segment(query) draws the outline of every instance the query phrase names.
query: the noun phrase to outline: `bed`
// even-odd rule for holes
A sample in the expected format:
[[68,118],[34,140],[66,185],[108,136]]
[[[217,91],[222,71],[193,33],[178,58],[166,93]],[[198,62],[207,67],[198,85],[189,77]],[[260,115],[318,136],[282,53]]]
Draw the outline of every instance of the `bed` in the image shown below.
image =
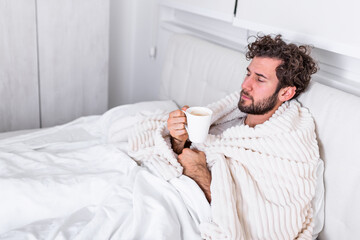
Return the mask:
[[[180,34],[172,37],[168,45],[165,62],[162,72],[162,81],[159,100],[119,106],[111,109],[101,116],[92,116],[80,118],[67,124],[46,129],[0,134],[0,186],[1,192],[0,217],[0,239],[200,239],[199,223],[211,219],[210,206],[200,188],[188,177],[182,176],[167,181],[153,173],[145,166],[141,166],[128,155],[128,138],[139,118],[157,113],[167,113],[183,105],[206,105],[219,99],[234,91],[238,92],[248,63],[242,53],[187,35]],[[360,141],[359,132],[360,113],[344,106],[360,106],[360,98],[317,83],[313,83],[308,91],[299,98],[300,102],[312,112],[315,118],[321,151],[321,156],[325,163],[325,210],[321,207],[319,212],[325,215],[325,226],[318,226],[319,239],[353,239],[360,235],[360,230],[357,226],[360,221],[360,192],[358,185],[360,178],[360,151],[358,145]]]

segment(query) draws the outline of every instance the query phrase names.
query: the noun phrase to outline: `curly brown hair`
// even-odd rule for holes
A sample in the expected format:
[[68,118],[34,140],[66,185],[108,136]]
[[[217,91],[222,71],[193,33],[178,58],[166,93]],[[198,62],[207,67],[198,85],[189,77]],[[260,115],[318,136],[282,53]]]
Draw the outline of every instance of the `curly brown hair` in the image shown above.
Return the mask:
[[317,64],[310,55],[310,47],[306,45],[302,45],[298,46],[292,43],[288,44],[283,41],[280,33],[273,38],[269,35],[257,36],[255,41],[248,45],[248,51],[246,54],[247,61],[256,57],[266,57],[279,59],[283,61],[276,69],[276,74],[279,81],[278,90],[284,87],[291,86],[296,86],[296,92],[293,98],[295,98],[306,89],[311,79],[311,75],[317,72],[318,68]]

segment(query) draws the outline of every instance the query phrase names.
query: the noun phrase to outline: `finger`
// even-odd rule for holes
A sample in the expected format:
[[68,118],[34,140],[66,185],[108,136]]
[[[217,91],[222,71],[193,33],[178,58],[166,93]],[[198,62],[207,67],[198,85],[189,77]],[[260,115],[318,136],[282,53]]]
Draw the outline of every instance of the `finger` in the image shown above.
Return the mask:
[[180,117],[181,116],[185,116],[185,114],[180,110],[176,110],[174,111],[169,114],[170,118]]
[[182,153],[178,155],[178,159],[177,159],[180,164],[182,165],[183,159],[183,154]]
[[176,124],[180,123],[182,124],[186,123],[186,117],[180,116],[179,117],[169,118],[168,122],[172,124]]
[[181,166],[185,165],[183,164],[186,163],[186,157],[182,152],[179,156],[178,154],[178,160],[177,158],[178,162],[182,165]]
[[185,129],[186,119],[184,118],[182,119],[168,119],[167,124],[167,128],[170,130],[168,131],[179,130],[183,130]]
[[171,131],[181,130],[185,130],[186,128],[185,129],[185,125],[184,123],[170,124],[172,123],[168,124],[168,129]]
[[186,111],[189,107],[190,106],[186,105],[181,108],[183,111]]
[[193,150],[189,148],[184,148],[182,154],[186,155],[190,155],[193,154]]
[[176,137],[177,138],[181,138],[187,136],[187,131],[185,130],[177,130],[173,131],[173,132]]
[[175,130],[184,130],[185,128],[185,124],[183,123],[178,123],[180,124],[176,124],[172,125],[172,129]]

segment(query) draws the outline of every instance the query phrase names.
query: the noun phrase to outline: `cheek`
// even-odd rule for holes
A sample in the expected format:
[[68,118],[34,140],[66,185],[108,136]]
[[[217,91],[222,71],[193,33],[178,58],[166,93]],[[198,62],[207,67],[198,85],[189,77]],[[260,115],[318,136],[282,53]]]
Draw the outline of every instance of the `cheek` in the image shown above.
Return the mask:
[[254,87],[253,95],[254,101],[255,101],[270,97],[275,92],[275,88],[274,90],[273,87],[266,83],[259,83],[255,89]]
[[254,84],[254,86],[253,91],[255,95],[256,93],[257,97],[261,96],[260,97],[264,95],[265,93],[266,95],[267,88],[265,83],[258,83],[260,82]]

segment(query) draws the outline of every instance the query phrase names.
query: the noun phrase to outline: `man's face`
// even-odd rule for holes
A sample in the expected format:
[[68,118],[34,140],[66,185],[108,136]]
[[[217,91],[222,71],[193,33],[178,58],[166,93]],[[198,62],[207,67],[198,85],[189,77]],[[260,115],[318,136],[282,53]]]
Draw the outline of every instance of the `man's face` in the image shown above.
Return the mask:
[[277,59],[270,58],[264,57],[254,57],[247,69],[247,74],[242,85],[242,89],[238,107],[242,112],[255,115],[262,115],[272,110],[280,104],[278,97],[278,92],[277,88],[279,81],[276,75],[276,67],[281,64],[281,60]]

